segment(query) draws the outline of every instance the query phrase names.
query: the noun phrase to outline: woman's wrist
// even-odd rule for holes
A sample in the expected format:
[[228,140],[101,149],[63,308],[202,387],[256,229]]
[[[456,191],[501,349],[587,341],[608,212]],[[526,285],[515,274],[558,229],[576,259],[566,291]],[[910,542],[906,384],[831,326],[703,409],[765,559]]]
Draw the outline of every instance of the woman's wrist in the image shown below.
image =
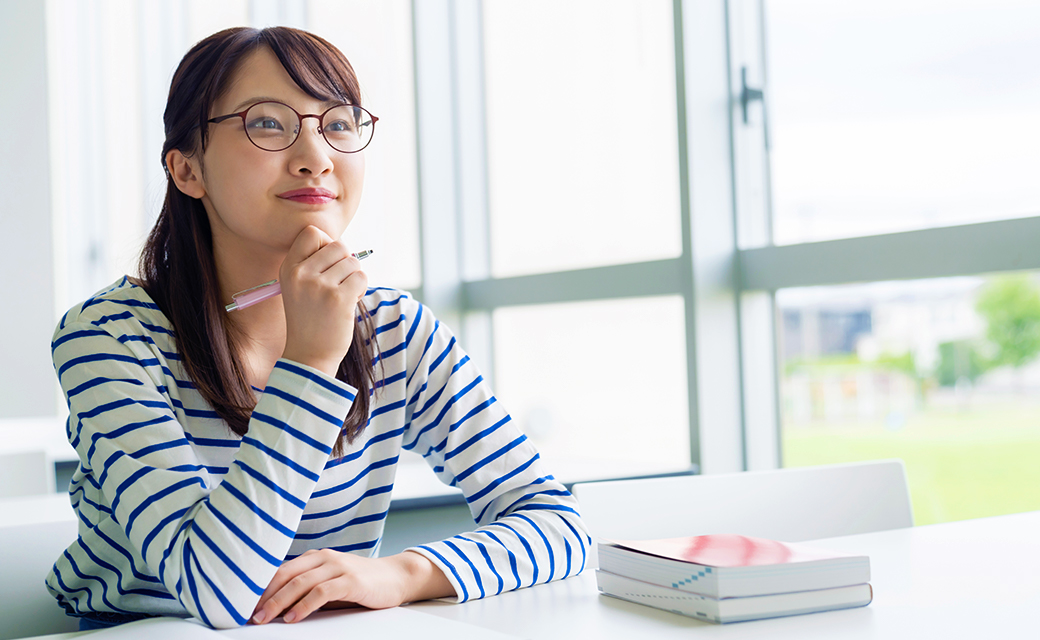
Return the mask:
[[442,571],[431,561],[421,554],[409,550],[384,559],[393,564],[401,573],[402,578],[401,599],[401,604],[437,598],[455,596],[455,590]]
[[307,366],[322,372],[331,377],[335,377],[338,371],[340,361],[336,360],[328,360],[310,357],[286,349],[281,356],[284,359]]

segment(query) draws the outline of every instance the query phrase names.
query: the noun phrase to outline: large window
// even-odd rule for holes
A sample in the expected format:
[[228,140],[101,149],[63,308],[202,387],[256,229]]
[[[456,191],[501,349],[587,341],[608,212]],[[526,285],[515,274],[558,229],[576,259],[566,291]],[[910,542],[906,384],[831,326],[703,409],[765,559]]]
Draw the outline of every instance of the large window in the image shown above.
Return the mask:
[[1034,490],[1040,480],[1040,468],[1034,463],[1040,452],[1040,280],[1034,274],[1013,274],[780,290],[777,299],[781,316],[783,460],[786,467],[891,457],[906,461],[917,524],[1040,509],[1040,495]]
[[673,7],[668,1],[484,2],[482,28],[485,90],[490,279],[485,282],[490,291],[503,290],[497,278],[532,274],[559,275],[543,300],[504,299],[491,310],[496,391],[559,475],[569,480],[681,470],[690,467],[684,309],[682,296],[638,297],[580,302],[588,293],[569,270],[679,257],[682,252]]
[[683,304],[681,297],[675,296],[499,308],[494,314],[496,378],[497,393],[556,473],[566,478],[639,475],[678,470],[689,466],[689,440]]
[[[358,72],[365,101],[381,119],[368,159],[366,194],[347,241],[378,252],[365,266],[373,283],[408,288],[456,332],[516,419],[565,481],[692,470],[708,473],[896,456],[908,464],[919,523],[1037,507],[1012,496],[1031,481],[1024,458],[1036,450],[1035,360],[998,361],[982,294],[1001,281],[1035,283],[1040,233],[1040,136],[1035,3],[899,1],[852,4],[804,0],[631,0],[552,2],[545,0],[251,0],[173,3],[47,0],[47,33],[51,181],[57,277],[39,301],[62,310],[127,271],[161,202],[161,116],[171,70],[193,41],[234,24],[302,26],[328,38],[347,54]],[[7,273],[16,273],[22,261],[0,255]],[[28,320],[2,334],[27,335]],[[94,126],[74,136],[69,128],[84,121]]]
[[793,243],[1040,214],[1040,189],[1035,178],[1040,172],[1040,120],[1040,69],[1033,62],[1040,54],[1040,4],[1015,0],[973,0],[951,3],[928,0],[882,0],[868,3],[830,2],[825,0],[767,1],[766,7],[772,149],[774,232],[777,244]]
[[744,228],[764,229],[741,251],[743,287],[774,299],[779,464],[794,466],[894,457],[905,461],[918,524],[1037,509],[1035,457],[1040,451],[1040,404],[1035,399],[1040,383],[1040,283],[1032,270],[1039,266],[1031,238],[1040,237],[1040,193],[1031,177],[1040,170],[1040,131],[1031,115],[1040,104],[1036,71],[1029,61],[1040,49],[1040,39],[1030,27],[1040,16],[1040,7],[1020,2],[939,3],[925,1],[852,4],[813,2],[763,2],[762,28],[734,54],[765,94],[766,110],[751,109],[740,150],[768,148],[767,170],[759,174],[745,168],[743,193],[757,188],[769,195],[764,207],[742,211]]
[[484,35],[491,262],[493,275],[498,277],[675,257],[681,253],[675,73],[672,5],[662,0],[646,2],[587,0],[560,3],[551,0],[487,2],[484,6]]

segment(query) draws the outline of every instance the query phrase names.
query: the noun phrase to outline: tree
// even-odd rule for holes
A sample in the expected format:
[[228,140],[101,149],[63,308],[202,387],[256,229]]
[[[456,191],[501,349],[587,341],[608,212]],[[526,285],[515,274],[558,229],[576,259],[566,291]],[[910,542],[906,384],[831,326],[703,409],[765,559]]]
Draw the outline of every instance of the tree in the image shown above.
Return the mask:
[[987,322],[986,336],[994,347],[994,355],[990,361],[993,366],[1005,365],[1018,369],[1036,358],[1040,351],[1040,288],[1029,274],[1014,274],[994,277],[981,290],[976,302],[976,310]]
[[935,374],[939,385],[947,387],[954,387],[961,378],[973,383],[987,370],[989,363],[972,340],[958,340],[938,344],[939,360]]

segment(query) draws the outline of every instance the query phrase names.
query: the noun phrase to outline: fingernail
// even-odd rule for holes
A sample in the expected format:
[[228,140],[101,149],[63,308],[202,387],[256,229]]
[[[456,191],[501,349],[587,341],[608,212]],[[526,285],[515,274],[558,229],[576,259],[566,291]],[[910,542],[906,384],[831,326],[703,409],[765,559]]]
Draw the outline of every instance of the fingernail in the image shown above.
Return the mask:
[[262,609],[254,615],[252,621],[256,624],[262,624],[265,619],[265,613]]
[[287,623],[291,623],[297,618],[296,613],[291,611],[292,612],[290,612],[284,616],[284,621]]

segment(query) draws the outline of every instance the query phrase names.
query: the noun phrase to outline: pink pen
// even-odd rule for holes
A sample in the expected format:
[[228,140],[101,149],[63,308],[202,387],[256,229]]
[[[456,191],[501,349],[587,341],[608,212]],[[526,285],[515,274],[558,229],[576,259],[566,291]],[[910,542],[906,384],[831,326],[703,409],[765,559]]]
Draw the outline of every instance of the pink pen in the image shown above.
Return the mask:
[[[226,311],[230,312],[236,310],[243,309],[273,297],[281,294],[280,285],[276,279],[271,281],[237,293],[232,296],[233,302],[226,306]],[[373,254],[374,250],[365,250],[351,255],[358,260],[362,260]]]

